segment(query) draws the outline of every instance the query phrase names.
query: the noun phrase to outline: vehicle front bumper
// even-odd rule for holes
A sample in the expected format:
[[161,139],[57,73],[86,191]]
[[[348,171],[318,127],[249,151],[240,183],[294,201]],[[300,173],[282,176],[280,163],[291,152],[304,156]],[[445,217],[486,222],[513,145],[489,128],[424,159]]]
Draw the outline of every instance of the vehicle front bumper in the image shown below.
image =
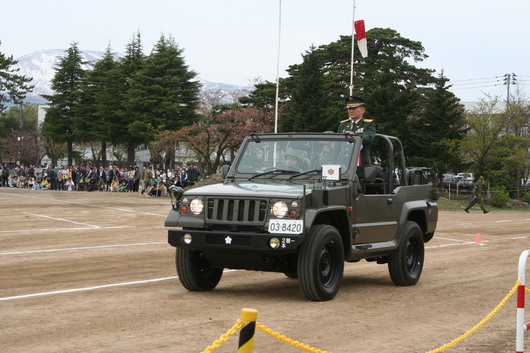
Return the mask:
[[[303,234],[282,234],[264,233],[242,232],[195,230],[169,229],[168,234],[168,243],[175,247],[193,250],[217,250],[221,251],[226,250],[231,252],[235,251],[254,252],[283,255],[297,252],[297,248],[303,242]],[[280,240],[280,245],[274,249],[269,245],[269,241],[272,237]],[[187,243],[183,240],[186,234],[191,235],[191,242]]]

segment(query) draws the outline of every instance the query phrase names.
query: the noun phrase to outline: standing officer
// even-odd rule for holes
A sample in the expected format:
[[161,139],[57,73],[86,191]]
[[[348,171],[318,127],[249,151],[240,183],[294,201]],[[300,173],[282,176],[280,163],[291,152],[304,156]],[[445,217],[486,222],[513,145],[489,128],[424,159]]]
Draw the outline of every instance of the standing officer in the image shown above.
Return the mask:
[[469,201],[469,205],[465,208],[465,212],[469,214],[469,209],[478,203],[484,214],[488,213],[489,211],[485,209],[483,200],[484,186],[484,177],[480,176],[478,180],[475,184],[473,188],[473,195],[474,193],[473,199]]
[[359,165],[367,166],[370,162],[370,145],[374,138],[376,131],[375,122],[371,119],[364,119],[362,115],[366,112],[365,106],[366,100],[360,97],[350,96],[348,99],[346,107],[347,109],[349,118],[340,122],[337,132],[339,133],[360,134],[362,137],[361,163]]

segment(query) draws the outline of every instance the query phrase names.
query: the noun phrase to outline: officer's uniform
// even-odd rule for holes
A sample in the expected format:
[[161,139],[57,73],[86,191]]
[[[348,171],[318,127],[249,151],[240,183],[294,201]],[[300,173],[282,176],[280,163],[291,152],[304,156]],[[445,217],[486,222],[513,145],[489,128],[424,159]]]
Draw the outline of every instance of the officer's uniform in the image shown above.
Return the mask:
[[[362,165],[367,166],[370,162],[370,146],[376,133],[376,127],[375,122],[371,119],[366,119],[362,118],[356,122],[350,119],[347,119],[340,121],[337,132],[342,133],[350,131],[362,135],[363,142],[363,148],[361,152]],[[363,106],[366,102],[363,98],[352,96],[350,96],[346,107],[348,109]]]

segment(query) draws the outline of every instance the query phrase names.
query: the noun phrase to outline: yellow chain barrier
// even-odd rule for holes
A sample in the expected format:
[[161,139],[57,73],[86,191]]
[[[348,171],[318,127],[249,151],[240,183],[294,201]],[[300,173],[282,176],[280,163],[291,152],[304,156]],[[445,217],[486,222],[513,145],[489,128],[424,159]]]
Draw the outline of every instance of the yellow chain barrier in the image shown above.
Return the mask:
[[[428,351],[427,353],[436,353],[441,352],[459,343],[479,329],[497,313],[517,290],[521,282],[517,281],[515,285],[499,304],[483,319],[469,331],[452,341],[436,349]],[[308,352],[315,353],[330,353],[327,351],[321,350],[291,339],[266,327],[258,322],[256,322],[256,328],[265,333],[270,335],[283,342],[290,344],[295,347]],[[221,344],[243,327],[244,322],[238,319],[235,325],[224,334],[222,335],[201,353],[209,353],[215,349],[219,348]],[[525,288],[525,291],[530,293],[530,289]]]
[[272,336],[281,341],[292,345],[297,348],[304,350],[308,352],[317,353],[329,353],[329,352],[317,349],[307,345],[291,339],[272,330],[263,325],[258,322],[256,322],[256,328],[263,332]]
[[520,283],[518,280],[515,285],[502,301],[498,304],[496,308],[492,310],[489,314],[474,327],[470,330],[461,336],[447,344],[436,349],[426,352],[429,353],[435,353],[443,351],[455,345],[463,340],[476,331],[481,327],[502,308],[513,294],[515,293]]
[[220,338],[212,343],[210,346],[205,349],[202,353],[210,353],[211,351],[220,347],[221,343],[225,342],[228,338],[236,333],[242,327],[244,323],[240,320],[238,320],[235,325],[224,334],[220,336]]

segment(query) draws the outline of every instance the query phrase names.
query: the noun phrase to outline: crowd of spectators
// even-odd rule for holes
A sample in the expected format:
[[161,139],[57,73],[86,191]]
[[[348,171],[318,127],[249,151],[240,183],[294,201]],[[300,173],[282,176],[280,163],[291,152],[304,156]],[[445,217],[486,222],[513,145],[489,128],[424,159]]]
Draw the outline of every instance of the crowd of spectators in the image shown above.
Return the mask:
[[192,185],[201,178],[201,172],[195,165],[189,165],[173,169],[156,169],[148,166],[141,168],[137,166],[121,167],[116,166],[104,167],[96,167],[88,165],[61,166],[45,165],[25,165],[21,164],[12,166],[0,164],[0,187],[26,188],[34,190],[96,191],[107,192],[138,192],[146,196],[165,196],[169,187],[173,185],[185,188]]

